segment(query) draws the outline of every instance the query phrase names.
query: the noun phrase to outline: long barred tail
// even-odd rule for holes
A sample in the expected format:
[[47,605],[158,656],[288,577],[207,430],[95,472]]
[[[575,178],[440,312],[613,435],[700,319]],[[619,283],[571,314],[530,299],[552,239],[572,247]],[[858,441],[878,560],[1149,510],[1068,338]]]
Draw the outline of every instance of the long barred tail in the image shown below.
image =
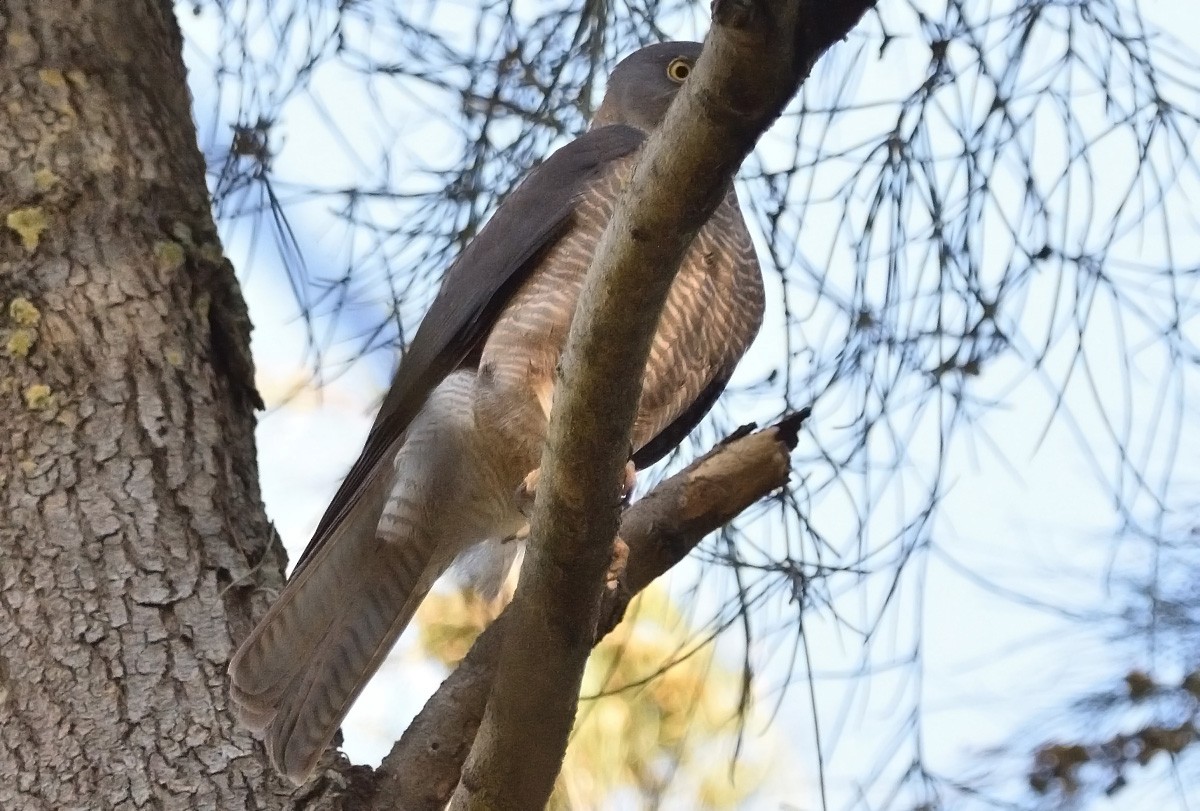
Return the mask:
[[229,668],[232,698],[245,725],[263,731],[267,752],[276,769],[301,784],[312,771],[356,697],[380,665],[436,579],[475,533],[460,518],[474,514],[472,493],[464,492],[465,448],[473,423],[469,407],[470,377],[454,375],[442,384],[410,426],[393,471],[390,458],[351,510],[287,584],[277,601],[235,654]]
[[477,431],[472,404],[474,373],[461,371],[449,376],[437,387],[408,427],[396,457],[383,462],[347,516],[324,537],[235,655],[229,667],[232,698],[245,725],[263,731],[268,754],[278,770],[299,784],[308,777],[352,704],[410,620],[429,589],[460,552],[482,539],[511,536],[524,522],[511,496],[519,480],[509,482],[488,462],[487,437]]
[[266,750],[276,769],[298,784],[307,779],[353,702],[401,634],[439,572],[428,571],[434,549],[427,539],[412,538],[403,543],[388,542],[376,535],[383,499],[361,500],[354,512],[285,590],[230,662],[231,694],[244,724],[265,731]]

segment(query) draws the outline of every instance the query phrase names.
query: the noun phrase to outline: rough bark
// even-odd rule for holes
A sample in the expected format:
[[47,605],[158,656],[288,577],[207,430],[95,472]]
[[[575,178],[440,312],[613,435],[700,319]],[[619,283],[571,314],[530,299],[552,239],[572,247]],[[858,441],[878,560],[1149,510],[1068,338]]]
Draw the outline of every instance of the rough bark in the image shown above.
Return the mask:
[[182,63],[180,36],[170,3],[148,0],[5,0],[0,12],[0,441],[0,809],[222,809],[270,806],[270,786],[249,736],[236,729],[226,707],[225,666],[235,640],[267,598],[244,587],[252,567],[263,564],[261,582],[278,584],[282,550],[271,538],[259,497],[253,435],[256,395],[248,352],[249,324],[234,276],[216,242]]
[[595,254],[564,351],[531,525],[531,542],[513,603],[493,690],[451,804],[452,809],[525,809],[542,807],[548,799],[572,728],[580,683],[599,615],[603,580],[618,519],[617,483],[628,445],[613,438],[629,436],[650,341],[673,277],[691,240],[716,207],[741,162],[796,91],[818,57],[850,30],[875,0],[847,0],[834,4],[797,0],[716,0],[703,54],[658,131],[650,139]]

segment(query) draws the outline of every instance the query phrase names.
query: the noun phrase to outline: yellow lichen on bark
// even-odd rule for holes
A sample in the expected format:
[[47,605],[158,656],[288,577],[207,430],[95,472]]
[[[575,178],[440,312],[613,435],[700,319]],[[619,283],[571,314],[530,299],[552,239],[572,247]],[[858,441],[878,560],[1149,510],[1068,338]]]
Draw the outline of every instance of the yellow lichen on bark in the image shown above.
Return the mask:
[[38,75],[42,82],[48,85],[56,87],[66,87],[66,78],[60,70],[49,68],[43,68],[38,71]]
[[155,242],[153,249],[157,265],[162,271],[177,271],[184,263],[186,254],[182,245],[177,242],[166,240]]
[[9,228],[18,234],[26,251],[32,253],[38,247],[40,240],[40,234],[49,226],[44,210],[40,207],[35,206],[24,208],[16,209],[7,214],[6,223]]
[[36,341],[36,333],[29,329],[24,328],[20,328],[13,331],[5,343],[5,350],[8,355],[15,358],[18,357],[23,358],[28,355]]
[[23,297],[18,297],[13,299],[8,308],[9,316],[18,327],[36,327],[40,321],[41,313],[29,300]]
[[9,318],[16,326],[4,339],[4,348],[7,355],[16,358],[25,358],[32,349],[37,339],[36,328],[40,321],[41,315],[38,309],[27,299],[23,297],[17,297],[9,304],[8,311]]
[[58,124],[59,128],[73,126],[77,113],[71,103],[67,78],[63,71],[56,68],[43,68],[38,70],[38,76],[44,86],[49,89],[44,96],[45,100],[54,111],[64,116],[66,120],[60,120]]
[[48,191],[60,182],[59,176],[51,170],[47,168],[38,169],[34,174],[34,182],[39,191],[44,192]]
[[53,399],[53,394],[49,386],[42,384],[33,384],[26,388],[24,395],[27,408],[34,411],[45,410],[51,406]]

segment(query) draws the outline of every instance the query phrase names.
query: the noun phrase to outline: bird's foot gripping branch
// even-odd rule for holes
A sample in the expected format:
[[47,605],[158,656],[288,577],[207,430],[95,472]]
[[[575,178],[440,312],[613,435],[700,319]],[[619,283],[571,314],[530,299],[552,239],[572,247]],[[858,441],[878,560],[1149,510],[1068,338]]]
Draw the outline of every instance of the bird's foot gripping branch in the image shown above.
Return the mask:
[[[742,429],[623,510],[619,533],[630,549],[621,587],[605,594],[593,643],[599,642],[620,620],[631,598],[683,559],[707,536],[789,481],[791,451],[795,448],[800,427],[811,412],[806,407],[761,430]],[[369,781],[372,794],[382,797],[403,797],[405,811],[432,811],[443,808],[460,779],[463,764],[473,742],[492,687],[503,639],[511,619],[505,612],[481,634],[469,652],[431,698]]]

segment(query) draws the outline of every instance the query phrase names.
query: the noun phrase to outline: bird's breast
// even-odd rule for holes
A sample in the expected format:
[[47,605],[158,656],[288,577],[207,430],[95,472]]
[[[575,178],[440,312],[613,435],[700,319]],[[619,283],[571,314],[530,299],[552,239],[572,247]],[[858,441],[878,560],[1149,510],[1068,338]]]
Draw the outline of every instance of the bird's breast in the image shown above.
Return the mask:
[[[762,317],[763,297],[761,273],[735,197],[731,191],[689,248],[667,298],[648,359],[633,440],[636,448],[647,442],[688,407],[712,380],[735,365],[757,332]],[[595,187],[579,202],[569,231],[545,253],[504,308],[484,343],[475,390],[475,417],[534,468],[538,464],[552,400],[556,369],[594,251],[610,218],[626,172],[613,173],[608,184]]]

